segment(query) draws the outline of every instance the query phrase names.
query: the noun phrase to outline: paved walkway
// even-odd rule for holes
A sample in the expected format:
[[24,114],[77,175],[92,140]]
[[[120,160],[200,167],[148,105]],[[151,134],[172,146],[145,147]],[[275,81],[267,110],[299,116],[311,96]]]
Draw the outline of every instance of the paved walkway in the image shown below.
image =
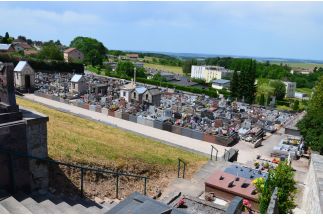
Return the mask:
[[[107,124],[116,127],[126,130],[134,132],[139,134],[162,142],[170,145],[179,147],[187,150],[201,153],[209,156],[211,151],[211,145],[215,146],[219,150],[218,157],[223,156],[225,147],[227,150],[229,148],[199,140],[183,136],[177,134],[162,130],[139,124],[121,119],[109,116],[103,114],[60,102],[37,96],[33,94],[25,94],[24,98],[30,100],[40,103],[55,109],[74,114],[82,117],[87,118]],[[251,157],[246,153],[239,152],[239,158],[245,155],[249,158]]]

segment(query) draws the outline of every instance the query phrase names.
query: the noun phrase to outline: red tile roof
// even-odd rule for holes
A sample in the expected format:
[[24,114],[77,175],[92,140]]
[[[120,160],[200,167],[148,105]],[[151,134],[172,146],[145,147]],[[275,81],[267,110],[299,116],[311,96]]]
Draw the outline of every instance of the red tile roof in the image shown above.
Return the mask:
[[77,49],[75,48],[69,48],[65,50],[64,53],[69,53]]

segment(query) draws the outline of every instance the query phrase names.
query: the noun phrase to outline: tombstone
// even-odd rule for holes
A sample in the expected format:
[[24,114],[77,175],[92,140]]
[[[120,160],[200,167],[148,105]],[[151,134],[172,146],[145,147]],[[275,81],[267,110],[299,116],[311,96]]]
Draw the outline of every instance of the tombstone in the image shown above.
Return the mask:
[[12,112],[16,112],[20,109],[19,108],[16,104],[15,94],[14,81],[14,72],[13,74],[14,65],[11,63],[4,63],[0,62],[0,106],[2,111]]

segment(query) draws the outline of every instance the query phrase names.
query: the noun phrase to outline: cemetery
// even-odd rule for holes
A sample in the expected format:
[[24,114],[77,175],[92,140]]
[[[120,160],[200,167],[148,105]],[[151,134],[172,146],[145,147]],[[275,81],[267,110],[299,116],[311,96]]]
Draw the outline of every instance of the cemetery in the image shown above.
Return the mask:
[[35,95],[70,104],[86,109],[152,127],[200,140],[218,144],[224,146],[233,146],[241,139],[251,143],[257,148],[261,143],[263,136],[266,132],[273,133],[287,121],[294,117],[295,114],[287,112],[275,110],[274,108],[266,108],[230,100],[223,97],[213,98],[207,96],[178,91],[171,89],[136,83],[135,77],[132,81],[95,75],[93,74],[74,74],[58,73],[50,74],[37,72],[35,78]]

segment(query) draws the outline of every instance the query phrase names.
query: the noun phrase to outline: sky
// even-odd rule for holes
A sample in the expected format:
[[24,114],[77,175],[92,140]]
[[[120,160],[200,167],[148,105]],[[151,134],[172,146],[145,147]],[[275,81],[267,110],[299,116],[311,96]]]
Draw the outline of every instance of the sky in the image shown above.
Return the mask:
[[273,57],[302,59],[323,60],[323,2],[0,2],[0,13],[1,17],[0,36],[6,32],[15,37],[23,35],[34,40],[59,40],[67,46],[75,36],[85,36],[95,38],[103,42],[108,49],[189,53],[248,56],[259,57]]

